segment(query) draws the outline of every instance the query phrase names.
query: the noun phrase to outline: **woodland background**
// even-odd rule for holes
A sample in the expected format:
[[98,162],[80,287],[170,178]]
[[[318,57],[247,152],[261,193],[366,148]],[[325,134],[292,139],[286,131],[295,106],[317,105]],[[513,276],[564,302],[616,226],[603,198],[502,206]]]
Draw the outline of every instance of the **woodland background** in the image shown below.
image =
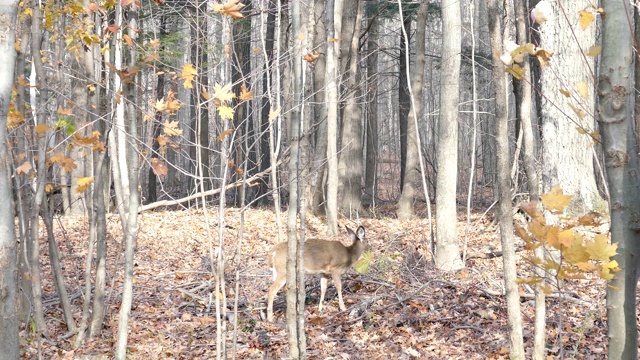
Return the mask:
[[[588,1],[381,1],[377,0],[247,1],[50,1],[9,3],[17,20],[2,39],[9,70],[4,110],[8,120],[0,155],[9,165],[0,172],[0,195],[12,200],[3,204],[0,284],[5,292],[0,327],[0,345],[11,358],[131,357],[176,358],[511,358],[515,357],[636,358],[637,326],[635,305],[638,197],[637,172],[636,58],[634,34],[639,9],[633,1],[598,5]],[[265,259],[272,245],[287,240],[299,247],[307,236],[345,240],[343,225],[353,227],[365,225],[373,253],[367,274],[349,274],[345,288],[348,312],[316,313],[316,279],[307,281],[309,311],[284,314],[282,302],[276,303],[276,314],[288,324],[264,322],[264,299],[269,281]],[[299,293],[304,295],[305,278],[290,273]]]

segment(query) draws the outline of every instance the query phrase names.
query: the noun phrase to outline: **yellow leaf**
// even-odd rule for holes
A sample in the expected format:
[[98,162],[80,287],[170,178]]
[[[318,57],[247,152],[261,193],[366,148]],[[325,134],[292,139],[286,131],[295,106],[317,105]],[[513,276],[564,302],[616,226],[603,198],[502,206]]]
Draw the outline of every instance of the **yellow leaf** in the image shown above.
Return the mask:
[[568,105],[580,119],[584,119],[586,117],[587,113],[582,109],[578,108],[571,104],[568,104]]
[[572,264],[577,264],[583,262],[587,262],[590,258],[590,257],[581,241],[574,241],[571,247],[568,248],[563,251],[563,255],[566,261]]
[[226,119],[231,120],[233,119],[234,111],[231,107],[225,105],[221,105],[217,107],[217,108],[219,115],[223,120]]
[[93,183],[94,179],[93,177],[79,177],[77,181],[77,185],[76,192],[81,193],[82,193],[88,189],[89,185]]
[[568,248],[572,246],[574,241],[574,236],[572,230],[568,229],[570,230],[564,230],[559,232],[558,235],[558,240],[561,245],[565,248]]
[[37,133],[42,134],[46,133],[50,128],[45,124],[42,124],[35,126],[34,129]]
[[590,57],[594,57],[600,55],[601,53],[601,47],[599,46],[593,46],[589,48],[586,55]]
[[599,234],[595,236],[593,241],[588,243],[585,245],[587,253],[591,256],[592,259],[602,261],[609,262],[611,257],[617,254],[617,244],[610,244],[606,235],[602,234]]
[[183,130],[179,128],[179,124],[178,121],[174,121],[170,122],[167,119],[163,124],[163,132],[168,136],[178,136],[182,135],[183,131]]
[[225,137],[233,133],[234,131],[234,129],[228,129],[224,131],[218,136],[215,138],[219,141],[222,141]]
[[587,85],[586,82],[582,81],[580,81],[576,86],[578,94],[583,98],[585,99],[588,98],[589,94],[589,90]]
[[253,93],[243,84],[241,86],[241,90],[240,95],[239,97],[240,101],[245,101],[249,100],[253,97]]
[[561,94],[568,98],[571,96],[571,93],[568,91],[564,89],[561,89],[559,90]]
[[54,189],[53,185],[49,183],[45,185],[45,190],[47,193],[51,193]]
[[217,104],[224,102],[231,101],[235,96],[231,89],[231,84],[227,84],[223,86],[217,83],[214,86],[214,96],[213,96],[218,102]]
[[529,224],[529,230],[532,235],[537,239],[541,241],[543,241],[547,238],[547,234],[549,230],[549,227],[535,220]]
[[579,262],[574,264],[579,268],[577,269],[579,269],[584,272],[591,272],[596,270],[598,268],[592,263],[587,261],[585,262]]
[[515,77],[516,79],[521,80],[526,72],[526,70],[520,66],[516,64],[515,64],[510,68],[506,68],[505,71]]
[[214,11],[225,15],[233,17],[235,19],[243,18],[244,17],[240,11],[241,8],[245,6],[245,5],[241,3],[237,0],[229,0],[227,3],[223,4],[218,3],[214,3],[213,8]]
[[550,210],[555,211],[562,211],[569,205],[571,200],[571,196],[563,194],[562,190],[558,184],[547,194],[541,195],[542,202],[545,207]]
[[276,119],[279,115],[281,111],[281,108],[279,108],[275,110],[271,110],[269,114],[269,121],[272,121]]
[[584,10],[580,10],[578,13],[580,17],[579,23],[582,30],[586,30],[593,21],[594,21],[595,17],[593,13],[589,11]]
[[525,213],[532,219],[540,223],[544,224],[545,222],[543,214],[538,205],[538,201],[530,201],[530,202],[523,204],[519,205],[519,209]]
[[551,226],[548,232],[545,240],[548,245],[560,250],[562,249],[562,242],[561,244],[558,234],[560,229],[556,226]]
[[185,64],[182,68],[182,72],[180,78],[180,79],[184,80],[184,84],[183,85],[184,87],[189,89],[193,88],[193,86],[192,82],[195,76],[199,75],[198,74],[196,70],[192,64]]
[[536,53],[536,57],[537,57],[539,62],[540,62],[541,67],[545,67],[550,60],[550,59],[553,55],[553,51],[542,49],[537,49]]
[[28,173],[32,168],[32,165],[28,162],[24,162],[23,164],[16,168],[16,173],[19,175],[24,175]]

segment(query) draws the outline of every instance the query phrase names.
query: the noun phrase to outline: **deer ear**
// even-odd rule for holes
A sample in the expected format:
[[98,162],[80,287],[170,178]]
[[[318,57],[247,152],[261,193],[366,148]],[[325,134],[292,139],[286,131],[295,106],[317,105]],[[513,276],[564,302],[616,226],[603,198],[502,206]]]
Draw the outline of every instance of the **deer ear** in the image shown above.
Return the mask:
[[361,240],[364,239],[365,234],[365,230],[363,226],[359,226],[356,233],[357,237]]

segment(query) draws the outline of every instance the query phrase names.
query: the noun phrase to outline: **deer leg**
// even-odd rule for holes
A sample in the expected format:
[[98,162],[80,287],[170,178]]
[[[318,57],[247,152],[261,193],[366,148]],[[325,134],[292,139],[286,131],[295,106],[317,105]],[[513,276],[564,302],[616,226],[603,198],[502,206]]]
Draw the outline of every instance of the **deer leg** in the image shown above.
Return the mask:
[[267,316],[267,320],[272,323],[273,320],[273,304],[274,298],[277,293],[282,287],[286,282],[286,275],[284,276],[276,276],[274,282],[269,289],[268,293]]
[[332,276],[338,295],[339,299],[339,305],[341,310],[344,311],[346,310],[346,307],[343,301],[342,292],[341,275],[337,273],[333,273]]
[[323,275],[321,278],[320,282],[321,286],[321,292],[319,304],[319,312],[321,312],[323,307],[323,302],[324,300],[327,287],[328,280],[326,276]]

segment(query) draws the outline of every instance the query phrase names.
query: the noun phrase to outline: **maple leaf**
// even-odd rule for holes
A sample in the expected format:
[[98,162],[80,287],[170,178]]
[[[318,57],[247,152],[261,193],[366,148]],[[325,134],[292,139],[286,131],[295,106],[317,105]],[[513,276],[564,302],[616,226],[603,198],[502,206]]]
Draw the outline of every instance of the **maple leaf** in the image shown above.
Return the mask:
[[590,57],[594,57],[600,55],[602,50],[603,49],[599,46],[593,46],[589,48],[586,54],[586,55]]
[[223,102],[227,102],[232,100],[235,96],[235,95],[231,90],[231,84],[227,84],[223,86],[217,83],[214,86],[214,93],[213,97],[217,100],[216,104],[219,104]]
[[195,76],[199,75],[198,74],[196,70],[192,64],[185,64],[182,68],[182,72],[180,78],[180,79],[184,80],[184,85],[183,83],[184,88],[190,89],[194,87],[193,86],[192,82]]
[[574,242],[574,236],[573,231],[569,229],[570,230],[564,230],[559,232],[558,235],[558,240],[559,244],[565,248],[568,248],[572,246]]
[[155,105],[154,106],[155,109],[160,112],[166,109],[166,105],[164,99],[164,98],[157,100]]
[[233,17],[235,19],[243,18],[244,17],[240,11],[245,5],[239,2],[239,0],[229,0],[227,3],[223,4],[218,3],[214,3],[213,8],[214,11],[224,15]]
[[373,254],[371,250],[367,250],[357,262],[356,261],[355,268],[356,272],[360,273],[361,274],[367,273],[369,269],[369,267],[373,260]]
[[243,83],[241,86],[241,91],[239,97],[240,101],[246,101],[252,99],[253,95],[253,92],[248,89]]
[[516,79],[521,80],[526,72],[526,69],[522,68],[522,67],[516,64],[515,63],[512,67],[505,69],[505,71],[515,77]]
[[525,213],[532,219],[542,224],[546,223],[545,222],[543,214],[538,205],[538,201],[530,201],[530,202],[519,205],[519,209]]
[[77,184],[76,192],[81,193],[82,193],[87,190],[87,189],[91,183],[92,184],[94,180],[94,177],[90,176],[92,177],[78,177]]
[[165,163],[161,159],[155,158],[151,158],[150,161],[150,165],[153,170],[153,171],[157,176],[162,177],[166,176],[168,172],[168,169]]
[[592,259],[602,261],[609,262],[611,257],[617,254],[617,244],[610,244],[606,235],[602,234],[599,234],[595,236],[593,241],[588,243],[585,245],[587,253],[591,256]]
[[572,245],[563,251],[563,255],[566,261],[572,264],[577,264],[584,262],[588,262],[590,258],[589,254],[586,252],[586,248],[581,241],[574,241]]
[[586,99],[589,95],[589,90],[587,85],[586,82],[582,81],[580,81],[576,86],[577,91],[580,96]]
[[28,162],[24,162],[23,164],[18,167],[16,167],[16,173],[20,175],[24,175],[28,173],[32,168],[32,165]]
[[562,190],[559,185],[556,185],[549,193],[541,195],[542,202],[544,206],[548,209],[553,211],[557,211],[561,212],[569,205],[571,200],[571,196],[563,194]]
[[231,120],[233,119],[234,111],[231,107],[224,105],[222,105],[217,108],[219,115],[223,120],[226,119]]
[[163,124],[163,132],[168,136],[178,136],[182,135],[183,131],[183,130],[178,127],[179,124],[178,121],[174,121],[170,122],[167,119]]
[[589,11],[583,10],[579,10],[578,13],[580,17],[579,23],[582,30],[586,30],[593,21],[594,21],[595,17],[593,13]]
[[538,49],[536,52],[536,56],[538,60],[540,63],[541,67],[545,67],[547,65],[554,53],[555,52],[543,49]]
[[227,136],[235,131],[233,130],[235,129],[228,129],[224,131],[223,131],[220,135],[216,137],[216,140],[221,141]]
[[312,52],[310,52],[306,54],[303,56],[303,60],[307,61],[308,63],[312,63],[316,61],[319,58],[320,54],[315,50]]
[[37,133],[42,134],[46,133],[50,128],[50,127],[45,124],[41,124],[36,126],[35,125],[34,129]]
[[281,111],[281,108],[277,108],[276,110],[271,110],[269,113],[269,121],[273,121],[274,120],[278,117]]
[[49,183],[48,182],[45,186],[45,190],[47,193],[51,193],[54,189],[53,185]]

